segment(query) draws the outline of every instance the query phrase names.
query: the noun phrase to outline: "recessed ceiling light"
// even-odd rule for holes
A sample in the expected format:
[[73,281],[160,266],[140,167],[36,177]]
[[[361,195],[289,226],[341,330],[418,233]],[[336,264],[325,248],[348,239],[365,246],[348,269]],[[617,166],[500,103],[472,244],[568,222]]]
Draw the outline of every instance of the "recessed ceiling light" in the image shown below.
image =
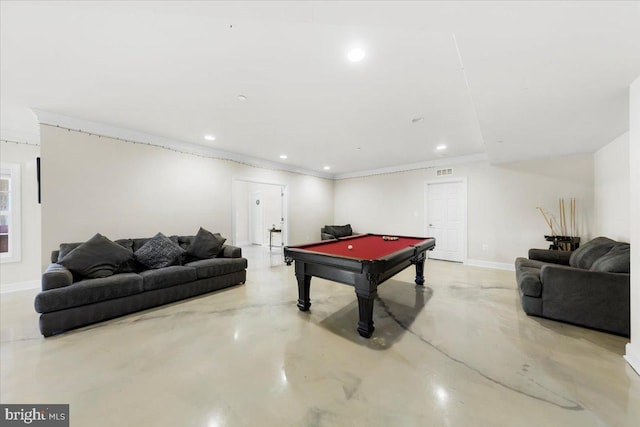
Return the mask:
[[441,151],[445,150],[448,147],[444,144],[439,144],[441,145],[436,146],[436,150]]
[[205,134],[204,139],[209,141],[213,141],[215,140],[215,136],[211,135],[206,135]]
[[353,48],[348,52],[347,57],[351,62],[358,62],[360,61],[365,57],[365,53],[363,49],[359,48]]
[[323,169],[325,170],[329,170],[332,168],[329,166],[324,166]]
[[414,123],[422,122],[424,119],[424,117],[416,117],[412,119],[411,122]]
[[238,100],[242,101],[246,101],[247,99],[248,98],[244,95],[241,94],[237,96]]
[[288,157],[287,155],[283,154],[279,156],[281,160],[282,159],[287,159]]

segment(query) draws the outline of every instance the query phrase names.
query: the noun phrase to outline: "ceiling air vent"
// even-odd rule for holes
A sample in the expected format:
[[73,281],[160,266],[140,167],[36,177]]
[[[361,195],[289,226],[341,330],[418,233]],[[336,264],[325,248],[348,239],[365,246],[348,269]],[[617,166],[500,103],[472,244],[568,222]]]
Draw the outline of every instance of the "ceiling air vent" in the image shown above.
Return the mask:
[[446,168],[442,169],[437,169],[436,172],[436,176],[445,176],[452,175],[453,173],[452,168]]

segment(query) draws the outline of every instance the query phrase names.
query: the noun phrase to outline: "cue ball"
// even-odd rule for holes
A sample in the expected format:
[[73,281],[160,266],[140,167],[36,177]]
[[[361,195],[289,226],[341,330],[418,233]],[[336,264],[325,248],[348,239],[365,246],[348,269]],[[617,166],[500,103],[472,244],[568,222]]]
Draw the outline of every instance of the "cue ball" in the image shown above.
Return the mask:
[[354,249],[353,248],[353,246],[352,245],[348,245],[347,249],[350,250]]

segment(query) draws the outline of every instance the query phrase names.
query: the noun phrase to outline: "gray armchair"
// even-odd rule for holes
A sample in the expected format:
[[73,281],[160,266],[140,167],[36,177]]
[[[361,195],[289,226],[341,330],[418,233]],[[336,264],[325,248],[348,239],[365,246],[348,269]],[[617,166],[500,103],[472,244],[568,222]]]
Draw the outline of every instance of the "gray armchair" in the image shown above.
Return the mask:
[[523,308],[526,314],[552,319],[627,336],[630,334],[630,245],[603,237],[598,237],[572,252],[531,249],[528,258],[517,258],[515,262],[516,278]]
[[344,225],[326,225],[321,228],[321,240],[325,240],[336,239],[341,237],[345,237],[353,235],[353,231],[350,224]]

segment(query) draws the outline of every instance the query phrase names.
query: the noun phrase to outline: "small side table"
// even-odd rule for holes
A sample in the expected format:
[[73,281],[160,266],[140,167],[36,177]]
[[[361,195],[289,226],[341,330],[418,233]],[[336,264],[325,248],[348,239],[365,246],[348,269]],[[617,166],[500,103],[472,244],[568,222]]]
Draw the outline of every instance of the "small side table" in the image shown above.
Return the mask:
[[282,233],[282,229],[278,229],[272,228],[273,229],[269,229],[269,233],[270,237],[269,238],[269,249],[271,252],[272,246],[272,241],[273,233]]

